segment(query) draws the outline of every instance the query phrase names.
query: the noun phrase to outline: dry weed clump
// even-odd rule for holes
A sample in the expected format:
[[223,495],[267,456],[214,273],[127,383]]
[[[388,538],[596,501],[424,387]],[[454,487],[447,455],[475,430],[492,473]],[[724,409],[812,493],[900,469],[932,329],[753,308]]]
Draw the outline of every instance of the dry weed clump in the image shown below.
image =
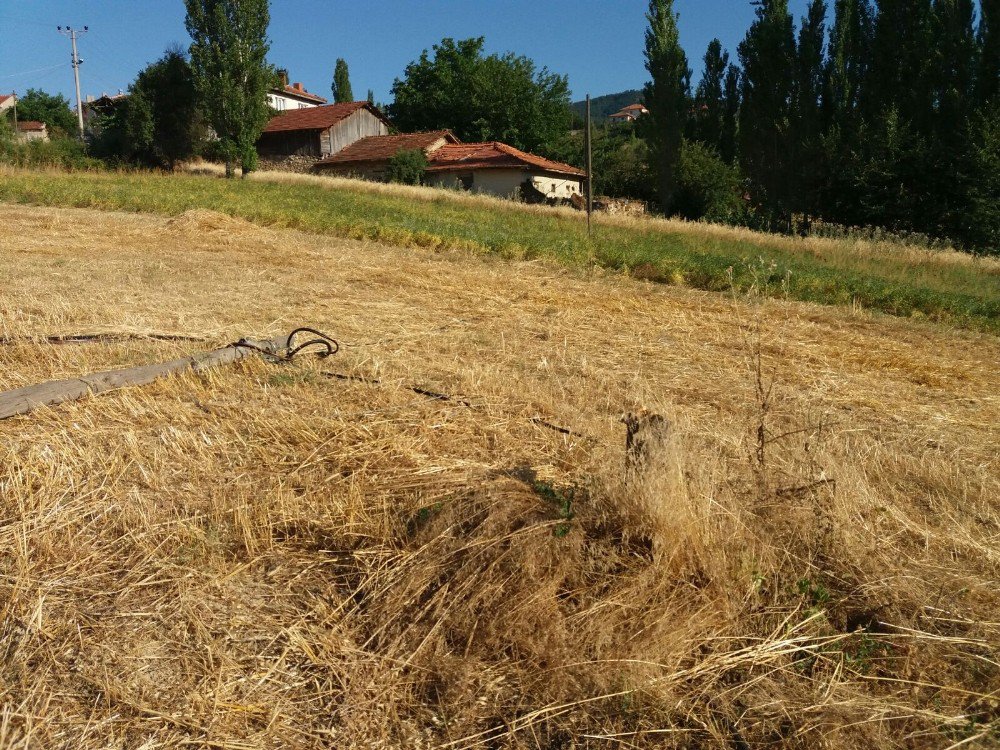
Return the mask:
[[[501,748],[986,747],[996,743],[1000,684],[998,377],[999,344],[992,337],[772,300],[746,300],[547,268],[243,227],[236,243],[208,215],[171,220],[75,211],[0,207],[18,243],[0,238],[2,335],[22,338],[0,347],[0,388],[192,351],[193,342],[137,338],[72,345],[48,344],[42,337],[86,331],[177,332],[223,342],[309,323],[336,334],[345,346],[335,359],[280,366],[260,361],[198,375],[193,374],[0,422],[1,746],[27,748]],[[623,414],[667,416],[627,471]],[[449,400],[419,395],[411,387],[455,396]]]

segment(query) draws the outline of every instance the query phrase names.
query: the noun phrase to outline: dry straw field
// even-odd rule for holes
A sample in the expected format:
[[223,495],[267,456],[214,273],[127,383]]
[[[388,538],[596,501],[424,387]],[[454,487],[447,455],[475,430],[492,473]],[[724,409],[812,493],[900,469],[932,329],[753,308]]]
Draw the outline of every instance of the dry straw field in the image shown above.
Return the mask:
[[[388,246],[260,227],[201,210],[173,218],[0,205],[0,390],[214,348],[237,339],[314,324],[342,341],[337,357],[280,365],[256,359],[205,374],[189,374],[0,422],[0,747],[7,748],[715,748],[987,748],[1000,744],[1000,341],[992,336],[840,308],[655,285],[604,272]],[[672,428],[640,472],[625,478],[625,412],[666,416]],[[53,343],[46,336],[112,334],[92,343]],[[446,401],[413,389],[454,395]]]

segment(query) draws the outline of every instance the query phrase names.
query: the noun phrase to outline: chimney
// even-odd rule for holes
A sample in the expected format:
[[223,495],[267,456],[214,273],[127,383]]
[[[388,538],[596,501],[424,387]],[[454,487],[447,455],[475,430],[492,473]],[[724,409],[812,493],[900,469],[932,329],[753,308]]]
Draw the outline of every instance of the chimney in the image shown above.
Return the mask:
[[304,90],[303,86],[301,82],[295,82],[294,85],[295,90],[302,92],[304,92]]
[[283,88],[287,88],[289,83],[289,77],[288,70],[284,69],[279,69],[278,74],[280,81],[280,86]]

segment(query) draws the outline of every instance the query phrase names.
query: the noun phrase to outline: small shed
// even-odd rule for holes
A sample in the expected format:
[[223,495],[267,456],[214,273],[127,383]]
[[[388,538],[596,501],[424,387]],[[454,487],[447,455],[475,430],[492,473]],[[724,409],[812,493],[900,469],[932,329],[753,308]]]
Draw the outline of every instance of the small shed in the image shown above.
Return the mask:
[[39,121],[20,121],[17,125],[17,136],[19,140],[23,142],[34,141],[48,141],[49,137],[46,124]]
[[346,147],[364,138],[389,134],[390,122],[376,107],[367,102],[350,102],[292,110],[276,115],[265,127],[257,144],[258,153],[264,158],[279,158],[293,156],[325,157],[337,153]]

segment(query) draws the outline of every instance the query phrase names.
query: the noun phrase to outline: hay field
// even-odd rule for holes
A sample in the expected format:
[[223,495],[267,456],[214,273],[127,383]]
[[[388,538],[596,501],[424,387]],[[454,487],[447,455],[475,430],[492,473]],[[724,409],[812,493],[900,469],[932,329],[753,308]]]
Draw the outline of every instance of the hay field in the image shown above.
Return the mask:
[[[7,748],[812,748],[988,748],[1000,742],[1000,343],[991,335],[753,295],[740,298],[642,282],[596,271],[354,241],[261,227],[202,210],[170,218],[0,204],[0,390],[74,374],[156,361],[306,324],[326,330],[344,344],[337,357],[280,366],[258,360],[202,375],[192,374],[0,422],[0,747]],[[624,481],[624,413],[646,409],[670,419],[671,433],[644,473]],[[123,339],[89,344],[48,344],[45,336],[116,333]],[[148,334],[177,334],[205,341],[152,340]],[[414,387],[456,396],[447,401],[416,394]]]

